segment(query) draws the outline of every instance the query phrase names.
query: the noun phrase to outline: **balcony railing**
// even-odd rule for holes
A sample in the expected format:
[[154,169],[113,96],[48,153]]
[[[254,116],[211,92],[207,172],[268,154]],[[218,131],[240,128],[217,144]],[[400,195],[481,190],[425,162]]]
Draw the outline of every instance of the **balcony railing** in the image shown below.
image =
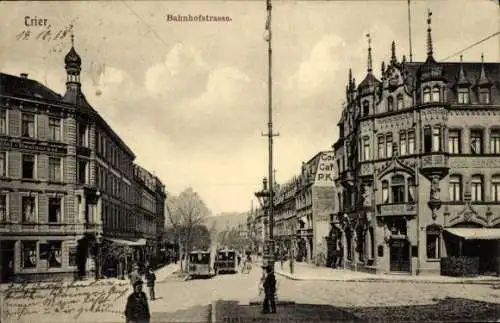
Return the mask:
[[421,164],[421,168],[424,169],[435,169],[448,168],[448,155],[444,153],[431,153],[423,156],[422,155]]
[[417,214],[417,212],[416,203],[395,203],[393,204],[385,204],[379,205],[379,211],[380,209],[379,215],[382,216],[413,216]]
[[76,232],[94,231],[102,228],[102,224],[68,223],[31,223],[27,222],[23,223],[3,222],[0,222],[0,232],[7,232],[14,233],[19,232],[28,233],[62,233],[71,232],[78,233]]

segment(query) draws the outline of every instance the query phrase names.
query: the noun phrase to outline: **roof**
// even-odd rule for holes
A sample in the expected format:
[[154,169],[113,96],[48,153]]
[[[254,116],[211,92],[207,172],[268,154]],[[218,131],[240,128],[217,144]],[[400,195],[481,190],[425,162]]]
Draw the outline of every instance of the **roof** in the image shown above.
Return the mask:
[[380,82],[371,72],[367,74],[363,81],[359,84],[358,89],[373,87],[381,83]]
[[22,98],[27,98],[31,99],[36,98],[45,100],[50,101],[60,102],[62,98],[59,94],[42,84],[37,81],[28,78],[2,73],[0,73],[0,95],[10,96]]

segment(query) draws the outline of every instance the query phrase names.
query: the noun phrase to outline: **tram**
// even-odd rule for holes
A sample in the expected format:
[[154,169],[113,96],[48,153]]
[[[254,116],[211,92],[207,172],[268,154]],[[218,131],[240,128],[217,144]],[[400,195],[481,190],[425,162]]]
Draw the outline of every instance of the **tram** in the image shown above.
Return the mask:
[[190,253],[189,264],[189,274],[192,278],[197,277],[210,277],[215,275],[215,272],[213,268],[213,257],[211,257],[211,253],[208,251],[193,251]]
[[216,257],[215,264],[215,270],[217,275],[220,273],[237,273],[238,271],[237,255],[236,251],[228,249],[223,250],[219,250]]

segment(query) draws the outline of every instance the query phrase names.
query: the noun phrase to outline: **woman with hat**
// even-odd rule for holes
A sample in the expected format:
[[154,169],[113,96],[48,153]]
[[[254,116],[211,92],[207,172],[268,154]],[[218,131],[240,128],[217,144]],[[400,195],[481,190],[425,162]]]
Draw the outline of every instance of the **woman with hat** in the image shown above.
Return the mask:
[[140,278],[139,280],[135,281],[133,285],[135,291],[128,297],[125,312],[126,319],[126,323],[150,323],[150,314],[148,302],[146,295],[142,290],[143,286],[143,282]]

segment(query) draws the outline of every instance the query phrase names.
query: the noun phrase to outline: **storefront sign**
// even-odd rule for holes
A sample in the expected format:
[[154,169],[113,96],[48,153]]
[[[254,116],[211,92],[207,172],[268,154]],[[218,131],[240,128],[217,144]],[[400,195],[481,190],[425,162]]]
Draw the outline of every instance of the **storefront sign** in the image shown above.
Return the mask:
[[11,142],[11,145],[10,145],[12,149],[23,150],[28,150],[42,152],[62,153],[65,154],[67,153],[67,148],[63,147],[58,147],[46,145],[41,145],[34,143],[25,143]]
[[320,157],[316,174],[315,185],[328,186],[334,186],[334,181],[336,176],[335,157],[334,152],[323,152]]

